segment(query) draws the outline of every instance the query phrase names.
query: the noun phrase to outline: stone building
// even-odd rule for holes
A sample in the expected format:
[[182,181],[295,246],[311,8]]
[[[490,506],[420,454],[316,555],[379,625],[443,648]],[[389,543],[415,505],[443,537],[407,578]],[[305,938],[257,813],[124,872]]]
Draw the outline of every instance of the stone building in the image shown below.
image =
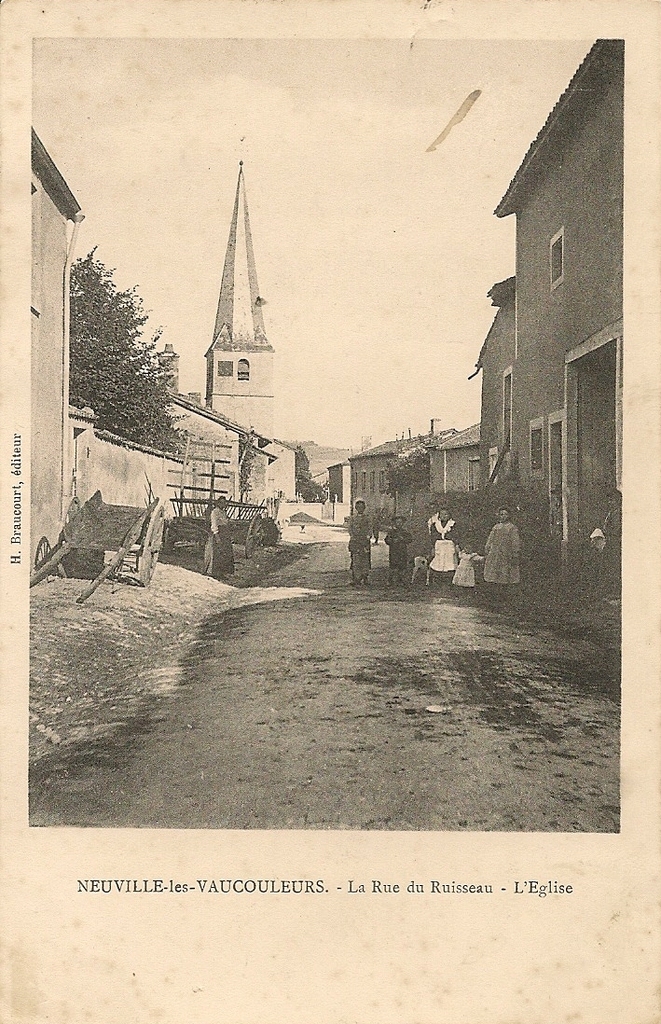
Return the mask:
[[504,464],[510,450],[504,443],[505,435],[509,436],[509,407],[504,411],[512,395],[505,396],[503,388],[511,386],[511,371],[515,356],[515,276],[494,284],[487,295],[498,310],[479,355],[476,372],[482,371],[480,439],[480,486],[487,486],[496,469],[501,481],[511,469],[511,463]]
[[534,492],[547,504],[549,529],[565,553],[571,544],[584,545],[593,529],[618,520],[621,484],[622,406],[623,119],[624,43],[619,40],[597,40],[534,140],[495,212],[500,217],[516,214],[516,276],[496,285],[489,294],[499,309],[477,363],[482,370],[482,482],[509,475]]
[[56,542],[73,493],[73,441],[69,423],[69,290],[70,272],[78,225],[84,219],[80,207],[67,183],[33,129],[31,149],[32,181],[31,380],[31,496],[30,563],[40,560]]
[[[357,499],[364,501],[369,512],[373,514],[379,512],[384,520],[395,512],[395,496],[388,493],[388,470],[397,460],[411,455],[418,450],[428,451],[457,434],[454,428],[442,430],[437,426],[438,421],[431,421],[436,431],[423,435],[393,440],[363,451],[348,458],[351,469],[351,501],[354,506]],[[429,479],[425,489],[429,489]]]
[[250,481],[250,491],[247,497],[248,502],[260,502],[271,496],[269,484],[269,465],[278,457],[271,450],[272,439],[234,422],[220,413],[203,405],[199,395],[172,394],[172,410],[176,427],[191,439],[213,443],[224,453],[222,457],[226,463],[224,484],[220,491],[233,500],[240,500],[240,463],[244,445],[249,444],[253,453]]
[[454,434],[440,443],[430,445],[430,490],[432,494],[445,494],[474,491],[480,487],[480,424],[476,424]]
[[331,501],[335,501],[341,503],[346,503],[350,502],[351,492],[351,467],[349,461],[335,464],[328,467],[328,477],[329,497]]

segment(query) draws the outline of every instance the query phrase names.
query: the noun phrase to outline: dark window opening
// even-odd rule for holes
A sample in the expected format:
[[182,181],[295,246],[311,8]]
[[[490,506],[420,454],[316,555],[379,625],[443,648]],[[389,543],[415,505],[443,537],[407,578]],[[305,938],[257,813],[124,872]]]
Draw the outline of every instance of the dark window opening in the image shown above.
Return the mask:
[[220,361],[218,364],[218,376],[223,377],[233,377],[233,361]]
[[511,446],[512,422],[512,373],[507,373],[504,378],[503,385],[503,422],[504,444],[508,450]]
[[531,471],[542,471],[543,467],[543,431],[541,427],[531,428],[530,439],[530,461]]
[[561,234],[552,242],[550,251],[551,269],[551,284],[552,286],[560,282],[563,277],[564,267],[563,262],[563,235]]
[[244,359],[239,359],[237,367],[237,379],[240,381],[250,381],[250,365],[248,360]]

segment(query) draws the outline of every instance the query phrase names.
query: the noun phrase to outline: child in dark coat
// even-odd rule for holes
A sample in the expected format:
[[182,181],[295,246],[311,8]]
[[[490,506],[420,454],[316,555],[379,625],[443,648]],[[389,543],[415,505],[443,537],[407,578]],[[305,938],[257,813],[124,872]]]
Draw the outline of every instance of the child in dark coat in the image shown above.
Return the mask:
[[408,582],[408,546],[412,541],[412,537],[404,528],[404,519],[400,516],[393,518],[393,525],[385,537],[385,543],[389,548],[389,565],[388,584]]

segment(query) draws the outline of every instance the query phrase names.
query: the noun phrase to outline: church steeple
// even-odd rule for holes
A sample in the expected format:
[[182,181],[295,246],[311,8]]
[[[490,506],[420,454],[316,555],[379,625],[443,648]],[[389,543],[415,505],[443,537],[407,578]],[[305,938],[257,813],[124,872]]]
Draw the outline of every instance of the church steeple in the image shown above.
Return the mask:
[[243,170],[241,160],[220,289],[212,342],[206,353],[207,367],[206,404],[247,427],[251,426],[272,437],[273,409],[273,349],[266,337],[262,308],[263,304],[259,291]]
[[265,331],[262,309],[263,302],[259,293],[242,160],[239,165],[239,172],[214,329],[213,340],[215,345],[224,334],[222,348],[229,340],[233,349],[257,344],[261,347],[268,346]]

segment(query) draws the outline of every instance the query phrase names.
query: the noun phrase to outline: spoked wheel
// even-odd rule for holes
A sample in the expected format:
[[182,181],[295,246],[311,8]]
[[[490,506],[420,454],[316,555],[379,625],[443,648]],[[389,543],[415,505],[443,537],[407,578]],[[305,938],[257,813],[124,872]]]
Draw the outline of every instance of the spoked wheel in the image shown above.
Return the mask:
[[34,570],[39,569],[50,557],[52,549],[49,541],[47,537],[43,536],[39,541],[36,551],[34,562]]
[[138,576],[141,585],[146,587],[150,582],[153,576],[163,542],[163,536],[165,521],[165,508],[163,504],[159,504],[154,511],[148,524],[141,554],[138,559]]

